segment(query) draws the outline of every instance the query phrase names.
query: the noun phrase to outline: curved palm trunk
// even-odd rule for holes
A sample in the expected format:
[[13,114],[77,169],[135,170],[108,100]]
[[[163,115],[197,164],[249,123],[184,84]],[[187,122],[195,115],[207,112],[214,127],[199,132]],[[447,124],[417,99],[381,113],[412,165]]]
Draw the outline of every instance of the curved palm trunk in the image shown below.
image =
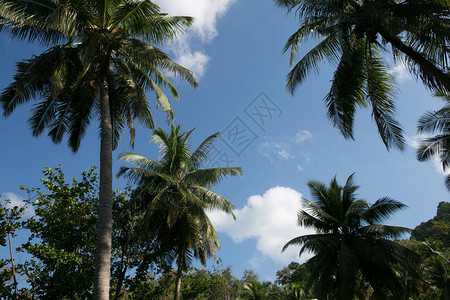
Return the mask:
[[11,234],[12,233],[8,232],[8,236],[9,246],[11,260],[12,272],[14,282],[15,294],[15,299],[18,299],[18,293],[17,286],[18,284],[16,279],[15,268],[13,256],[11,240]]
[[100,167],[100,189],[98,213],[98,233],[96,253],[95,259],[96,263],[94,283],[94,299],[105,300],[109,299],[110,273],[110,269],[112,234],[112,124],[108,91],[108,85],[105,74],[100,85],[101,132]]
[[[378,31],[383,38],[396,48],[416,62],[420,67],[424,73],[433,76],[437,82],[438,82],[448,90],[450,90],[450,76],[441,70],[428,60],[420,53],[411,48],[401,41],[401,40],[385,31],[382,29],[378,28]],[[436,84],[432,84],[437,88]]]

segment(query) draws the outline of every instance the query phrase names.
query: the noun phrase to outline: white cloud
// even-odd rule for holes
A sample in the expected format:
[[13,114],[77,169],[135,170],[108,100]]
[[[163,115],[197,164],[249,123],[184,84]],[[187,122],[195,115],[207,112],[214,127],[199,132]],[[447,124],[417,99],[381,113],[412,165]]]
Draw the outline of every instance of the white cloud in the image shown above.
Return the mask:
[[297,171],[300,172],[304,170],[302,166],[301,165],[297,165]]
[[236,0],[156,0],[155,3],[160,6],[161,12],[168,13],[169,15],[190,16],[195,18],[193,25],[187,29],[185,33],[181,34],[175,42],[170,45],[169,49],[175,56],[175,61],[193,71],[195,76],[199,79],[203,76],[206,70],[207,64],[210,58],[202,51],[204,44],[212,41],[218,35],[217,26],[217,19],[224,15],[231,5]]
[[395,67],[390,70],[390,72],[394,77],[397,81],[401,83],[404,82],[411,80],[412,78],[409,72],[406,67],[403,63],[398,63],[400,64],[396,64]]
[[211,41],[218,33],[216,28],[217,20],[220,17],[224,14],[235,0],[163,0],[156,0],[155,3],[160,6],[162,12],[166,12],[170,15],[190,16],[194,17],[195,21],[188,32],[193,32],[197,35],[204,41]]
[[408,145],[415,149],[418,149],[422,140],[427,138],[430,137],[429,135],[425,134],[418,134],[411,137],[406,136],[406,141]]
[[[243,208],[235,210],[236,220],[224,213],[215,211],[208,213],[217,231],[227,234],[236,244],[247,239],[257,239],[256,249],[262,254],[277,263],[286,264],[294,260],[298,260],[299,247],[290,246],[285,252],[281,252],[282,247],[290,240],[295,237],[306,234],[314,233],[314,230],[299,227],[297,223],[297,213],[303,207],[301,201],[302,194],[290,188],[278,186],[270,189],[262,195],[256,195],[249,197],[246,204]],[[257,265],[260,259],[253,258],[249,262],[252,266]],[[301,261],[307,260],[307,256],[302,256]]]
[[27,207],[24,212],[24,217],[30,217],[34,215],[34,210],[32,206],[26,204],[22,198],[15,194],[10,192],[6,193],[3,193],[2,196],[3,201],[9,199],[11,203],[5,202],[6,207],[11,209],[15,206],[21,207],[26,205]]
[[177,63],[188,69],[192,71],[195,77],[198,79],[203,77],[206,71],[207,65],[210,59],[206,54],[197,51],[193,53],[189,51],[181,51],[177,56]]

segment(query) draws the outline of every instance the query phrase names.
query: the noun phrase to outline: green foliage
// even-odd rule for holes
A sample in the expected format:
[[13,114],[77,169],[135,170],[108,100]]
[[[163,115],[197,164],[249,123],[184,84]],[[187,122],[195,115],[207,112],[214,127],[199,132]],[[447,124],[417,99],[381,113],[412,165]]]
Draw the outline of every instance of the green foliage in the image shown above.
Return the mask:
[[[34,208],[34,215],[29,217],[23,224],[23,228],[30,232],[29,241],[17,249],[27,253],[33,257],[18,267],[18,271],[28,282],[30,288],[24,288],[20,293],[22,298],[57,299],[90,299],[92,295],[96,241],[98,198],[98,177],[93,166],[88,172],[83,172],[80,180],[74,178],[68,183],[61,167],[44,169],[42,181],[43,188],[34,188],[20,187],[29,194],[28,204]],[[130,290],[155,264],[157,259],[155,252],[158,246],[136,238],[141,224],[142,216],[134,215],[129,205],[129,196],[132,190],[128,187],[114,193],[113,212],[114,216],[113,231],[114,241],[112,251],[112,275],[113,293],[118,300],[124,289]],[[0,223],[2,231],[9,230],[8,214],[18,221],[25,207],[8,209],[0,205],[0,211],[4,217]],[[3,260],[0,274],[0,278],[6,282],[12,278],[11,271],[6,265],[9,261]],[[12,286],[4,283],[3,294]],[[17,229],[20,223],[13,223]]]
[[414,288],[410,288],[412,296],[429,296],[435,299],[449,299],[450,293],[450,243],[449,239],[450,225],[450,202],[440,202],[438,206],[436,215],[433,219],[423,222],[412,231],[411,239],[402,241],[400,243],[420,254],[422,266],[420,267],[421,275],[425,282],[421,284],[416,282],[410,278],[408,279],[410,283]]
[[92,287],[92,280],[94,272],[94,257],[96,241],[97,210],[98,200],[98,180],[93,167],[87,172],[83,172],[81,181],[73,178],[71,183],[67,183],[61,166],[54,169],[45,168],[43,172],[44,176],[42,182],[45,192],[41,192],[40,189],[30,189],[23,187],[30,195],[30,203],[34,207],[35,215],[28,219],[25,226],[31,233],[29,241],[20,248],[33,257],[22,266],[23,272],[27,275],[31,288],[31,293],[45,299],[80,299],[89,297]]
[[275,280],[275,284],[285,287],[290,285],[295,284],[302,289],[306,289],[307,283],[311,273],[306,264],[300,264],[296,262],[291,262],[289,265],[280,270],[276,272],[277,279]]
[[202,300],[209,299],[228,299],[230,292],[230,288],[228,284],[228,279],[223,272],[227,270],[216,270],[212,271],[208,270],[200,270],[195,268],[183,277],[182,284],[182,299]]
[[446,248],[450,248],[450,234],[449,236],[450,228],[450,202],[440,202],[438,206],[436,216],[432,219],[428,220],[427,222],[423,222],[412,231],[411,238],[420,241],[430,240],[443,242]]
[[0,203],[0,246],[6,246],[6,237],[8,237],[10,252],[10,260],[0,260],[0,281],[2,288],[0,288],[0,296],[7,298],[18,298],[18,291],[16,273],[16,268],[14,261],[12,250],[13,248],[12,243],[12,239],[15,235],[17,230],[23,228],[23,221],[21,220],[26,210],[26,205],[20,206],[12,206],[10,199],[5,199],[4,204]]

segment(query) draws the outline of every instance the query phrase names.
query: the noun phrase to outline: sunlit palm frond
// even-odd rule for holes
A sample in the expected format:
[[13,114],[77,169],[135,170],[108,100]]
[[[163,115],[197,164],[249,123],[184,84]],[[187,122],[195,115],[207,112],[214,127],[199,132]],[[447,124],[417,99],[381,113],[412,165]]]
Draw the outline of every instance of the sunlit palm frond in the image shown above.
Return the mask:
[[372,107],[372,115],[377,125],[379,133],[388,151],[392,147],[396,147],[401,150],[403,150],[405,146],[405,140],[404,135],[399,123],[395,119],[395,106],[394,108],[395,91],[394,80],[388,69],[385,65],[380,54],[379,54],[377,48],[371,47],[369,53],[366,57],[366,66],[367,82],[366,93]]
[[217,209],[221,211],[225,212],[233,216],[234,220],[236,218],[233,212],[234,205],[222,196],[204,187],[197,185],[191,187],[194,194],[196,194],[202,201],[206,203],[211,210]]
[[126,152],[122,152],[124,153],[119,154],[118,159],[122,161],[128,162],[136,165],[140,168],[142,168],[157,172],[161,171],[163,169],[162,168],[161,164],[148,158],[144,156],[132,153]]
[[214,134],[213,134],[203,141],[192,154],[188,161],[189,169],[195,170],[198,169],[206,162],[208,158],[208,154],[209,154],[214,143],[218,137],[220,133],[218,132]]

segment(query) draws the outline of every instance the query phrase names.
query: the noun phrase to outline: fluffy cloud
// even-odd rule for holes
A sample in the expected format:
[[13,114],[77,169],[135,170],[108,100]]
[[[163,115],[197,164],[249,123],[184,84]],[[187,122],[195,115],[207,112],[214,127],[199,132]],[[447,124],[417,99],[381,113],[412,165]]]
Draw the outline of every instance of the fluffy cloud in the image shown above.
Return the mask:
[[[236,220],[224,213],[215,211],[208,213],[217,231],[227,234],[236,244],[247,239],[257,239],[256,249],[264,256],[258,259],[256,258],[251,259],[249,263],[254,264],[261,259],[270,258],[276,263],[285,264],[298,259],[299,247],[290,247],[285,252],[281,252],[282,247],[291,239],[297,236],[313,233],[313,230],[299,227],[297,223],[297,214],[299,210],[303,208],[301,201],[302,195],[298,192],[290,188],[278,186],[270,189],[262,195],[256,195],[249,197],[246,204],[243,208],[235,210]],[[308,256],[303,256],[301,260],[306,260]]]
[[[173,43],[170,45],[169,49],[175,56],[175,61],[191,70],[197,78],[201,78],[205,73],[209,59],[210,59],[201,49],[205,43],[210,42],[216,37],[218,33],[216,28],[217,20],[228,10],[230,6],[235,0],[163,0],[156,0],[155,3],[159,5],[162,11],[171,15],[192,16],[195,20],[192,26]],[[196,48],[194,49],[194,43]]]
[[176,62],[186,68],[192,71],[195,77],[199,79],[203,77],[206,71],[207,64],[211,58],[206,55],[198,51],[193,53],[189,51],[181,50],[176,50],[177,56]]
[[[25,205],[24,199],[21,198],[17,195],[13,193],[9,192],[7,193],[3,193],[2,195],[2,199],[6,200],[9,199],[10,201],[10,203],[5,203],[7,208],[12,208],[15,206],[21,207]],[[25,211],[24,210],[24,215],[25,217],[29,217],[34,215],[34,208],[28,205]]]

